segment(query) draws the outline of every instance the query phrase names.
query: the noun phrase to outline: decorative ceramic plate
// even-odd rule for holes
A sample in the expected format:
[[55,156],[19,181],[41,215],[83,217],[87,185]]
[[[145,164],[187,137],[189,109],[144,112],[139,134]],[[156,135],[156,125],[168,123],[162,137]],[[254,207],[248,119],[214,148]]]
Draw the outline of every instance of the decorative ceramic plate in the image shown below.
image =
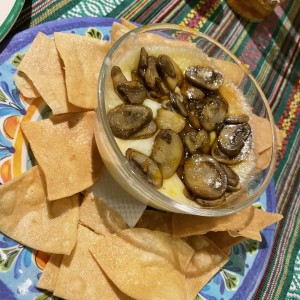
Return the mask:
[[0,42],[6,35],[12,27],[13,25],[17,19],[21,11],[24,4],[25,0],[1,0],[0,3]]
[[[0,182],[4,183],[26,171],[32,165],[31,156],[28,152],[22,135],[19,129],[19,123],[23,120],[35,120],[47,117],[50,111],[41,100],[37,99],[32,101],[19,95],[13,82],[13,76],[20,61],[38,32],[41,31],[50,36],[56,31],[88,35],[97,39],[109,40],[111,26],[115,19],[103,18],[80,18],[76,19],[67,19],[46,23],[35,27],[18,34],[6,45],[0,45],[0,87]],[[255,291],[262,277],[271,253],[274,236],[274,226],[270,226],[262,232],[263,242],[259,243],[254,241],[248,240],[234,247],[230,255],[230,260],[218,274],[199,292],[198,299],[244,299],[249,299]],[[35,287],[48,259],[48,255],[42,252],[26,248],[5,236],[0,234],[0,299],[19,299],[28,300],[55,299]],[[273,182],[255,205],[267,211],[274,212],[276,208]]]

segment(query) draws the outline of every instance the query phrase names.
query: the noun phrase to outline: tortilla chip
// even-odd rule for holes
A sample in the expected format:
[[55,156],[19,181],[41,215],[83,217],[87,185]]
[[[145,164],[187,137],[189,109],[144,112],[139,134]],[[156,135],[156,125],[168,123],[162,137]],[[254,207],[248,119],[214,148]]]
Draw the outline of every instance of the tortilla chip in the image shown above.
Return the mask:
[[269,148],[258,154],[257,158],[257,162],[256,169],[259,170],[263,170],[267,168],[270,164],[272,156],[272,148]]
[[217,232],[207,232],[205,235],[205,237],[211,241],[219,248],[224,251],[232,248],[233,246],[238,244],[245,240],[245,238],[240,236],[238,237],[233,237],[226,231],[221,231]]
[[136,28],[137,26],[132,23],[129,21],[123,18],[120,18],[122,25],[126,27],[128,30],[132,30]]
[[31,80],[22,72],[17,70],[13,77],[15,85],[22,95],[28,98],[36,98],[40,97],[40,95],[36,88],[34,86]]
[[249,207],[234,214],[225,216],[217,217],[205,217],[192,215],[182,214],[173,214],[172,221],[173,235],[178,237],[182,237],[194,235],[204,234],[210,231],[222,231],[235,230],[239,231],[246,227],[251,221],[253,217],[254,212],[254,208],[250,205]]
[[4,234],[24,245],[35,249],[50,253],[63,254],[70,254],[76,242],[77,226],[79,219],[79,194],[53,202],[47,202],[44,180],[39,167],[35,166],[25,173],[0,187],[0,231]]
[[268,119],[252,114],[249,123],[252,129],[252,133],[254,148],[255,153],[259,154],[266,150],[270,148],[272,148],[273,143],[272,136],[272,131],[270,123]]
[[53,292],[55,287],[60,267],[63,257],[63,255],[57,254],[52,254],[49,259],[43,272],[37,284],[38,288],[47,290]]
[[122,230],[114,235],[105,236],[95,245],[90,248],[92,254],[100,266],[111,280],[116,284],[116,286],[126,294],[136,299],[185,299],[185,274],[186,268],[194,252],[185,242],[166,233],[140,228]]
[[56,49],[55,42],[43,33],[39,32],[23,59],[18,67],[18,71],[23,72],[32,82],[36,89],[52,110],[53,114],[60,114],[70,112],[79,111],[78,108],[68,104],[63,72],[58,53]]
[[77,242],[72,254],[68,256],[64,256],[61,264],[53,295],[66,299],[80,299],[78,300],[91,299],[124,299],[122,294],[111,283],[103,273],[90,253],[88,249],[95,243],[100,240],[100,236],[80,224],[78,227],[78,233]]
[[80,208],[80,222],[92,230],[96,233],[101,235],[105,235],[113,233],[128,228],[125,222],[119,213],[102,201],[96,197],[89,193],[87,193],[84,198],[83,202]]
[[186,238],[186,242],[193,248],[195,252],[192,258],[187,267],[186,274],[186,291],[187,295],[186,299],[195,299],[198,293],[210,280],[226,263],[228,260],[228,256],[215,245],[203,236],[198,235]]
[[84,113],[76,113],[54,116],[50,118],[35,122],[25,122],[20,125],[30,144],[32,150],[37,161],[45,175],[47,190],[48,200],[54,200],[69,196],[78,193],[91,186],[95,181],[99,175],[102,163],[100,157],[94,138],[93,132],[95,120],[95,112],[86,112]]
[[262,239],[260,233],[260,231],[274,223],[280,221],[283,217],[283,216],[277,213],[275,213],[267,212],[257,208],[255,208],[254,211],[253,217],[251,221],[246,227],[241,230],[232,230],[234,229],[229,230],[229,234],[234,237],[236,237],[240,236],[254,240],[260,241],[261,243]]
[[72,34],[60,33],[54,33],[56,47],[64,63],[65,69],[65,76],[68,98],[69,102],[78,107],[86,109],[97,109],[98,89],[98,79],[103,60],[108,51],[110,46],[109,42],[89,37]]
[[146,228],[152,230],[156,230],[172,234],[172,216],[170,213],[166,213],[158,211],[148,210],[144,210],[143,214],[135,226],[137,228]]
[[113,44],[120,38],[125,34],[130,31],[130,29],[126,27],[126,26],[122,24],[117,22],[113,22],[111,29],[111,34],[110,32],[111,39],[111,43]]

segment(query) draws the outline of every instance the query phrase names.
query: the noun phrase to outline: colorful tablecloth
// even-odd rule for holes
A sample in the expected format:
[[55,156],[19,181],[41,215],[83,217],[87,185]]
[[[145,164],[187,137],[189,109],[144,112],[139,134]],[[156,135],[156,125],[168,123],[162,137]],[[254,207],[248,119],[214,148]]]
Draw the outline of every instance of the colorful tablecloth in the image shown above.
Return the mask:
[[299,128],[300,96],[300,49],[299,45],[300,37],[300,0],[286,0],[282,6],[277,8],[274,13],[260,23],[247,22],[232,12],[225,0],[85,0],[33,0],[26,2],[21,14],[11,32],[10,36],[22,30],[47,21],[70,17],[93,16],[122,17],[142,24],[162,22],[181,24],[191,27],[208,34],[232,50],[250,69],[263,90],[271,106],[276,123],[283,135],[283,142],[279,150],[275,180],[278,211],[286,217],[277,225],[275,241],[270,260],[263,278],[253,299],[300,299],[300,190],[299,186],[300,170],[300,132]]

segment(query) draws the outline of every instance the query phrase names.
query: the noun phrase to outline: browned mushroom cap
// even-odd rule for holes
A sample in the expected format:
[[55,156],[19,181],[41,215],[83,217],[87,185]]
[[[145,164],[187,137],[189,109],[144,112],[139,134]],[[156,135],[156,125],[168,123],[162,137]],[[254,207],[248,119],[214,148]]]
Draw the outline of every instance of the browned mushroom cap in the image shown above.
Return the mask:
[[127,82],[127,80],[119,66],[113,66],[111,70],[111,76],[113,83],[114,89],[115,91],[123,101],[125,101],[124,100],[120,94],[117,87],[118,87],[118,85],[122,84]]
[[245,114],[242,114],[238,115],[231,115],[226,117],[224,121],[225,123],[230,124],[240,124],[249,122],[249,116]]
[[188,113],[187,106],[183,97],[180,93],[174,92],[171,91],[169,95],[170,102],[174,109],[179,112],[182,116],[187,117],[188,115]]
[[[227,176],[227,178],[228,186],[233,187],[237,187],[239,183],[240,179],[239,177],[231,168],[224,164],[222,164],[222,168],[223,167],[225,172]],[[228,191],[228,188],[227,189]]]
[[170,91],[169,90],[166,86],[164,82],[163,82],[161,78],[156,78],[156,87],[161,94],[164,95],[169,95]]
[[123,139],[127,139],[131,136],[136,133],[149,123],[152,119],[152,110],[146,106],[140,105],[130,105],[122,104],[110,110],[107,115],[110,126],[113,133],[116,137]]
[[227,114],[228,109],[228,105],[226,101],[222,98],[220,96],[216,96],[213,98],[208,98],[201,112],[200,119],[202,125],[205,130],[209,132],[215,130],[217,124],[223,122]]
[[157,163],[160,169],[163,178],[168,178],[172,176],[176,171],[181,161],[183,154],[183,145],[181,140],[177,133],[169,129],[165,130],[162,130],[156,135],[152,150],[151,156]]
[[177,86],[182,86],[184,77],[182,72],[179,67],[169,56],[163,54],[158,56],[157,61],[158,67],[164,81],[169,89],[173,91],[176,87]]
[[190,123],[190,124],[193,128],[197,129],[197,130],[202,128],[201,122],[200,119],[201,111],[197,109],[194,109],[190,111],[188,115],[188,119]]
[[143,78],[145,77],[146,69],[147,71],[148,61],[148,54],[145,48],[143,47],[142,46],[140,53],[139,61],[138,66],[138,67],[137,71],[139,75]]
[[149,138],[153,136],[157,130],[157,126],[155,122],[152,119],[148,124],[141,129],[141,130],[129,137],[131,139],[144,139]]
[[197,132],[195,132],[191,131],[186,134],[184,138],[184,142],[188,150],[191,154],[199,153],[208,153],[210,149],[209,144],[209,137],[206,131],[205,130],[201,130]]
[[160,170],[155,162],[150,158],[144,154],[139,152],[139,151],[129,148],[126,152],[126,157],[131,165],[139,171],[147,181],[151,184],[157,189],[161,188],[163,183],[162,175],[161,174]]
[[135,80],[133,81],[129,81],[118,84],[117,87],[119,94],[123,100],[125,102],[133,104],[140,104],[146,99],[147,95],[147,91],[144,86],[144,85]]
[[185,75],[189,82],[196,86],[197,87],[201,87],[210,90],[217,90],[222,86],[224,79],[222,75],[218,72],[210,67],[196,66],[192,66],[186,69]]
[[184,165],[184,181],[188,188],[194,194],[199,197],[203,199],[211,200],[221,198],[225,193],[227,186],[227,177],[225,172],[221,165],[212,157],[210,155],[202,154],[194,154],[188,159],[186,161]]
[[220,151],[230,158],[232,158],[238,155],[241,150],[244,146],[246,140],[250,134],[251,132],[251,128],[249,124],[248,123],[245,123],[241,124],[236,124],[225,125],[221,131],[220,132],[217,140]]
[[131,78],[133,82],[135,80],[144,85],[145,84],[144,79],[138,72],[137,70],[132,70],[131,73]]
[[204,100],[205,96],[205,94],[201,89],[191,86],[187,86],[183,91],[183,96],[190,101],[194,100],[195,101],[200,101]]
[[157,69],[156,58],[153,56],[149,56],[148,59],[147,68],[145,74],[145,81],[147,85],[150,89],[155,90],[157,89],[156,84],[157,79],[159,79],[159,75]]

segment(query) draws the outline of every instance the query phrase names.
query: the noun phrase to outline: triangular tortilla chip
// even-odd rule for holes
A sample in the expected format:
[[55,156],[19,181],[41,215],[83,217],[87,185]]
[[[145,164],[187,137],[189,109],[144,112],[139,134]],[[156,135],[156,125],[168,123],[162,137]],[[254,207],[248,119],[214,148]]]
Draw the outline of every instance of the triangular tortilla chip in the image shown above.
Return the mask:
[[222,250],[228,250],[235,245],[239,244],[240,243],[245,240],[245,238],[240,236],[238,237],[233,237],[226,231],[213,232],[211,231],[212,232],[207,232],[205,235],[205,237],[211,241],[218,247]]
[[114,235],[109,235],[104,237],[95,245],[90,248],[90,250],[97,262],[107,275],[116,285],[121,290],[128,295],[136,299],[185,299],[185,274],[186,268],[194,252],[185,242],[166,233],[140,228],[122,230]]
[[133,23],[129,21],[124,18],[120,18],[122,25],[124,25],[127,29],[132,30],[136,28],[137,26],[133,24]]
[[225,264],[228,260],[228,256],[215,245],[203,236],[193,236],[187,238],[186,241],[194,250],[195,252],[190,262],[187,267],[186,274],[186,287],[187,299],[194,299],[198,293],[210,280]]
[[122,24],[117,22],[113,22],[111,29],[111,34],[110,32],[111,39],[111,43],[113,44],[120,38],[125,34],[131,30],[126,27],[126,26]]
[[24,72],[31,81],[39,93],[52,110],[53,114],[60,114],[70,112],[79,111],[79,109],[68,103],[63,72],[58,53],[54,41],[44,34],[40,32],[36,37],[18,67],[18,71]]
[[11,238],[26,246],[49,253],[66,254],[70,254],[76,242],[77,226],[79,219],[79,194],[53,202],[47,202],[46,197],[45,186],[40,168],[36,166],[26,172],[0,187],[0,231]]
[[158,211],[149,210],[145,210],[143,214],[135,226],[137,228],[146,228],[152,230],[156,230],[172,234],[172,214]]
[[267,168],[270,164],[272,156],[272,148],[269,148],[257,154],[257,164],[256,166],[257,170],[263,170]]
[[78,225],[78,233],[77,242],[72,254],[68,256],[64,256],[60,268],[53,295],[66,299],[82,300],[99,299],[107,300],[120,299],[125,299],[125,296],[113,286],[101,270],[92,256],[88,249],[100,240],[100,236],[82,225]]
[[87,193],[84,198],[83,202],[80,208],[80,222],[92,230],[96,233],[101,235],[105,235],[113,233],[128,228],[125,222],[119,213],[107,205],[107,204],[91,194]]
[[34,86],[31,80],[22,72],[17,70],[13,77],[15,85],[22,95],[28,98],[36,98],[40,97],[40,94]]
[[98,176],[102,165],[101,160],[94,138],[93,132],[95,120],[95,112],[86,112],[84,113],[74,113],[55,116],[50,118],[35,122],[25,122],[20,125],[30,144],[32,150],[37,161],[44,173],[46,178],[48,200],[54,200],[69,196],[80,192],[89,187],[94,183]]
[[78,107],[86,109],[97,109],[98,89],[98,79],[103,60],[108,51],[110,46],[109,42],[85,36],[75,35],[77,34],[54,33],[56,47],[64,63],[65,69],[65,78],[68,98],[69,102]]
[[37,284],[37,287],[43,289],[53,292],[55,287],[60,267],[63,257],[63,255],[57,254],[52,254],[49,259],[43,272]]
[[182,237],[194,235],[204,234],[210,231],[226,231],[235,229],[237,230],[241,230],[247,226],[252,220],[254,212],[254,208],[250,205],[249,207],[238,212],[234,214],[225,216],[217,217],[205,217],[192,215],[180,214],[173,214],[172,221],[173,235],[178,237]]
[[260,231],[274,223],[280,221],[283,217],[283,216],[277,213],[275,213],[267,212],[257,208],[255,208],[254,211],[253,217],[251,221],[246,227],[241,230],[232,230],[234,229],[229,230],[229,234],[234,237],[242,236],[243,237],[259,241],[261,242],[262,240],[260,233]]

